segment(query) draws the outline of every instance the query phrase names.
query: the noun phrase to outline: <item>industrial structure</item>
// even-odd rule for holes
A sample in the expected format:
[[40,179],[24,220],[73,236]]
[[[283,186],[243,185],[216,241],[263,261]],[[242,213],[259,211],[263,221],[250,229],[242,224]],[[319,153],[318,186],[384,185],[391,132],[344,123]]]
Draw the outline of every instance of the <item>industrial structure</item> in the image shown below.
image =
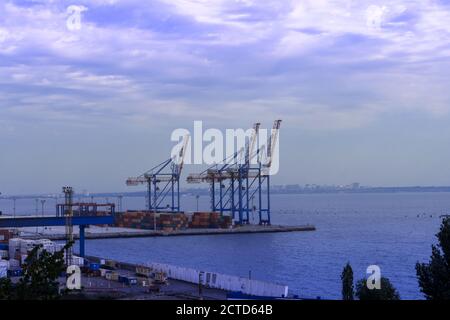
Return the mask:
[[[33,217],[21,216],[19,217],[6,217],[0,218],[0,228],[12,228],[31,227],[54,226],[66,226],[66,218],[64,217],[49,216],[41,217]],[[113,215],[97,216],[90,215],[86,216],[75,216],[72,217],[72,226],[79,226],[79,256],[84,257],[85,255],[85,228],[91,225],[106,225],[115,223]]]
[[[114,223],[115,215],[115,204],[112,203],[100,204],[95,203],[73,202],[73,189],[70,187],[64,187],[63,190],[65,197],[65,204],[56,204],[56,218],[64,218],[66,235],[65,233],[66,243],[70,243],[74,241],[73,226],[78,224],[79,228],[79,242],[80,240],[79,255],[84,258],[85,253],[85,229],[90,225],[109,225]],[[71,258],[73,254],[71,245],[66,252],[66,263],[71,262]]]
[[[281,120],[276,120],[273,125],[272,131],[266,144],[261,145],[258,137],[260,123],[256,123],[253,128],[251,136],[247,142],[244,150],[239,150],[230,157],[223,160],[223,164],[219,165],[215,164],[199,174],[192,174],[188,176],[187,183],[197,183],[206,182],[210,184],[211,208],[213,212],[227,213],[231,215],[235,222],[239,224],[250,224],[250,212],[258,212],[259,224],[264,225],[271,225],[270,212],[270,170],[278,137]],[[262,156],[266,156],[266,162],[262,163]]]
[[[189,135],[186,135],[183,140],[183,143],[177,156],[175,156],[166,160],[137,177],[132,177],[127,179],[126,184],[129,186],[136,186],[142,184],[147,184],[147,209],[150,211],[163,211],[180,212],[180,188],[179,181],[183,167],[186,150],[189,140]],[[170,198],[170,203],[165,203],[166,198]]]
[[[114,216],[116,211],[115,210],[115,203],[105,203],[101,204],[90,202],[77,202],[71,204],[72,210],[72,217],[79,216],[91,216],[110,215]],[[68,207],[68,204],[56,204],[56,217],[65,217],[65,213]]]
[[73,254],[72,245],[74,240],[73,233],[73,221],[72,223],[73,213],[72,207],[73,199],[73,191],[72,187],[63,187],[63,191],[65,198],[65,203],[63,213],[65,217],[65,223],[66,243],[67,247],[66,248],[66,265],[68,266],[72,265],[72,258]]

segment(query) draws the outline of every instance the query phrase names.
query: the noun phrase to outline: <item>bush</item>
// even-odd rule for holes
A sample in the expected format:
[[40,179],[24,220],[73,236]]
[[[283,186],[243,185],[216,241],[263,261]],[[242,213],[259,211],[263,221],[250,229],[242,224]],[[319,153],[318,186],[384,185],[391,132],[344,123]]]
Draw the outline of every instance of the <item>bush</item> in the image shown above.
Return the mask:
[[400,300],[400,296],[396,289],[391,283],[389,279],[381,276],[380,283],[381,286],[380,289],[369,289],[367,286],[367,279],[362,279],[357,282],[356,287],[356,296],[361,300]]

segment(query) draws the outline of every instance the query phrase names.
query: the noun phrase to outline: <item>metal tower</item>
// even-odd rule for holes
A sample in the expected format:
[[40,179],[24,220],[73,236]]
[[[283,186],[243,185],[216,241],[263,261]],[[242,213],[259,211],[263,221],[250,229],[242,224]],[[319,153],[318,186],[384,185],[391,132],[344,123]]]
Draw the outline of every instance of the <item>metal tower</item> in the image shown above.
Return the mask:
[[[136,186],[140,184],[147,184],[147,209],[150,211],[180,211],[180,206],[179,181],[183,167],[186,150],[189,141],[189,137],[188,135],[184,137],[182,146],[177,157],[173,157],[166,160],[137,177],[132,177],[127,179],[126,184],[129,186]],[[164,200],[170,195],[170,203],[164,203]]]
[[[246,224],[250,223],[250,212],[258,212],[259,224],[270,224],[270,168],[272,164],[274,151],[278,137],[278,132],[281,124],[281,120],[275,120],[267,145],[260,146],[258,136],[260,123],[255,123],[251,136],[244,150],[240,150],[231,157],[224,159],[222,166],[214,165],[199,174],[192,174],[188,176],[187,183],[197,183],[206,182],[210,183],[211,206],[211,210],[220,212],[221,214],[229,213],[238,224]],[[265,155],[267,160],[263,165],[262,158]],[[243,162],[241,157],[245,157]]]
[[73,202],[73,191],[72,187],[63,187],[63,192],[65,196],[65,210],[63,210],[65,215],[66,244],[70,244],[66,250],[66,265],[69,266],[72,264],[72,254],[73,256],[72,246],[74,238],[73,235],[73,223],[72,225],[73,210],[72,206]]

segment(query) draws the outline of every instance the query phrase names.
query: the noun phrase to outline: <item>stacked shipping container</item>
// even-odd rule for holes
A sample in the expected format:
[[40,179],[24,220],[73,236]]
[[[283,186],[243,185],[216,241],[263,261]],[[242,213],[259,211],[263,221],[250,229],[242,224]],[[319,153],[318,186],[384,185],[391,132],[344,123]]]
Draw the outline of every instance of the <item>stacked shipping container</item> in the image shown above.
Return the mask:
[[13,232],[11,230],[7,229],[0,229],[0,243],[7,244],[12,237],[13,239]]
[[230,228],[232,224],[232,220],[230,216],[226,216],[222,215],[218,212],[195,212],[192,217],[192,221],[189,225],[190,228]]
[[[27,239],[17,238],[13,238],[9,240],[9,250],[8,254],[10,263],[11,266],[18,267],[24,263],[30,251],[36,246],[42,246],[41,250],[44,250],[52,254],[63,249],[64,244],[56,243],[50,240],[46,239],[33,240]],[[83,265],[84,259],[80,257],[74,255],[72,258],[72,263],[78,265]]]
[[128,211],[125,213],[116,215],[116,226],[120,227],[142,229],[154,229],[156,224],[156,230],[162,230],[168,232],[176,230],[182,230],[188,228],[188,217],[183,213],[157,213],[149,212],[138,212]]
[[176,230],[183,230],[187,228],[230,228],[232,224],[232,220],[230,216],[224,216],[217,212],[195,212],[192,216],[192,220],[184,213],[155,213],[151,212],[139,211],[128,211],[124,213],[116,215],[116,226],[118,227],[142,229],[154,229],[156,223],[156,229],[168,232]]

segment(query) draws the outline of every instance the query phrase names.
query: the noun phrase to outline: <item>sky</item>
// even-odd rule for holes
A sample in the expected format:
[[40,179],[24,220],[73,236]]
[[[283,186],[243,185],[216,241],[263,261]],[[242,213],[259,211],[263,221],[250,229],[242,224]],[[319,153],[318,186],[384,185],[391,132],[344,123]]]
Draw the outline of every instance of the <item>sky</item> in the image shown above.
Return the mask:
[[[375,186],[450,185],[450,1],[438,0],[383,1],[329,0],[254,1],[248,0],[166,0],[152,1],[130,0],[1,0],[0,5],[0,193],[7,194],[58,192],[64,184],[87,192],[136,191],[141,189],[125,187],[125,178],[139,174],[169,157],[174,143],[170,139],[171,132],[179,127],[193,130],[194,120],[202,120],[204,128],[249,128],[256,122],[269,129],[276,118],[284,120],[280,131],[280,172],[271,180],[278,184],[347,184],[353,182]],[[185,172],[199,171],[198,167],[189,165]]]

